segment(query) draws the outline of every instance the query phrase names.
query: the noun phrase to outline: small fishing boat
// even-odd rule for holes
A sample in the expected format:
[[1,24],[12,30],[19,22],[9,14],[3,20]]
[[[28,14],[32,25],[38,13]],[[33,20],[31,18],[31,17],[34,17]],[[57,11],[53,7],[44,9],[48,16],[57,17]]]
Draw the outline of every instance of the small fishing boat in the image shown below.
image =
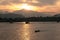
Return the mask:
[[11,20],[9,23],[13,23]]
[[40,30],[35,30],[35,32],[40,32]]
[[15,21],[9,20],[9,23],[13,23]]
[[28,21],[24,23],[26,24],[30,23],[28,22]]

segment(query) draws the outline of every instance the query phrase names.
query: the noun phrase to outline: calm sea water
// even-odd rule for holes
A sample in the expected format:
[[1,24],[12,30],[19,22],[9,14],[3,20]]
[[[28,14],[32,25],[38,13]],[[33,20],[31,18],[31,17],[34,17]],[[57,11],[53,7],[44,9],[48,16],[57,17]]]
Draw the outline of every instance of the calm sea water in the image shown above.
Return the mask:
[[[28,24],[26,24],[23,22],[21,23],[11,23],[13,24],[7,23],[0,23],[0,40],[60,40],[60,23],[52,22],[48,22],[50,23],[46,22],[45,23],[43,22],[32,22]],[[35,30],[40,30],[40,32],[35,32]]]

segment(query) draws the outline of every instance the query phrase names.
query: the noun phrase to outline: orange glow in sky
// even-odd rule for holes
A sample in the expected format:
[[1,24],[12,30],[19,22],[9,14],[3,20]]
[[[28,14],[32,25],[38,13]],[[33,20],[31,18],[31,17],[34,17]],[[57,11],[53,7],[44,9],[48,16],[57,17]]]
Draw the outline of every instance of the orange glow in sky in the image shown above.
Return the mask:
[[27,10],[38,11],[40,9],[36,6],[30,5],[26,3],[21,3],[23,4],[12,4],[12,5],[0,6],[0,9],[10,11],[12,12],[18,10],[23,10],[21,9]]
[[0,0],[0,10],[12,12],[18,10],[22,10],[22,9],[26,10],[30,10],[40,12],[55,12],[60,13],[60,0]]
[[[15,3],[10,3],[10,6],[9,4],[7,5],[0,5],[0,10],[3,10],[11,12],[18,10],[22,10],[22,9],[26,10],[30,10],[40,12],[60,12],[60,1],[57,1],[54,5],[50,5],[38,6],[34,5],[36,6],[29,4],[31,3],[27,3],[29,2],[36,3],[40,3],[36,0],[29,1],[26,3],[26,0],[22,0],[23,2],[24,3],[13,4]],[[1,3],[1,2],[0,1],[0,3]]]
[[22,9],[29,10],[33,10],[33,7],[27,4],[22,4],[19,6],[15,6],[20,9],[21,8]]

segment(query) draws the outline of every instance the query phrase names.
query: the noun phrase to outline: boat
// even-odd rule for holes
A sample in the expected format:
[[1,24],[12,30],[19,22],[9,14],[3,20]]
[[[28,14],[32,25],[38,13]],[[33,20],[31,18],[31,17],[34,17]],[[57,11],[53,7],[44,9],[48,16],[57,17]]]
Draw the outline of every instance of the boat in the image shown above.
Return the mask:
[[26,24],[30,23],[28,22],[28,21],[24,23]]
[[35,32],[40,32],[40,30],[35,30]]

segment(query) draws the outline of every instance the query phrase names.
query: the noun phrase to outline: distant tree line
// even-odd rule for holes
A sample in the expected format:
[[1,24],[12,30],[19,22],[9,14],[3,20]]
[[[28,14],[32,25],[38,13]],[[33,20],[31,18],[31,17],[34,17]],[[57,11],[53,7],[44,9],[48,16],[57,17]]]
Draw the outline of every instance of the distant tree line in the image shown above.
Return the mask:
[[27,21],[34,21],[41,22],[39,21],[44,22],[55,22],[55,21],[59,22],[60,21],[60,17],[53,17],[55,16],[50,17],[46,16],[48,17],[44,17],[40,16],[41,17],[31,17],[27,18]]
[[55,22],[55,21],[59,22],[60,21],[60,17],[54,17],[56,16],[47,17],[49,16],[45,17],[39,16],[41,17],[24,17],[20,18],[22,17],[10,18],[4,18],[0,17],[0,22],[23,22],[27,21],[32,22]]

